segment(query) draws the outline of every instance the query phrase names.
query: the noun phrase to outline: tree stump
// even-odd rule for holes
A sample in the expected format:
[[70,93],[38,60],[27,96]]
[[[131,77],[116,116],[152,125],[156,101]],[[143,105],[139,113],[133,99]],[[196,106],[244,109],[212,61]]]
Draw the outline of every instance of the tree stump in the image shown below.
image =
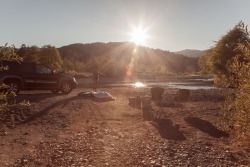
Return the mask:
[[151,90],[152,100],[157,101],[158,101],[162,100],[162,96],[164,91],[164,88],[160,87],[155,87],[151,88]]
[[141,109],[141,97],[140,96],[137,96],[133,97],[129,97],[129,104],[132,108],[133,107]]
[[150,110],[152,108],[151,104],[151,100],[150,96],[145,96],[141,98],[141,106],[143,107],[140,107],[144,110]]
[[143,113],[143,118],[145,121],[149,121],[153,120],[153,118],[152,109],[150,96],[145,96],[141,98],[143,99],[142,100],[141,104]]
[[177,101],[184,102],[189,100],[190,92],[190,90],[186,89],[179,89],[177,93],[176,98],[175,98]]

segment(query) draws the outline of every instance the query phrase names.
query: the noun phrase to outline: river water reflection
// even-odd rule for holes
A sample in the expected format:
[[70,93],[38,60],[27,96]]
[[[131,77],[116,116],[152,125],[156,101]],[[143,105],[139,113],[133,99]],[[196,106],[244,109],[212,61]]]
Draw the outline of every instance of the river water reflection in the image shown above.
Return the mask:
[[[216,87],[214,87],[212,80],[196,79],[194,80],[189,80],[185,82],[186,81],[176,82],[142,82],[145,86],[150,88],[152,87],[159,86],[167,88],[171,88],[188,89],[192,90],[201,89],[216,89]],[[111,87],[130,86],[135,86],[135,83],[127,83],[123,82],[125,83],[107,84],[104,86]]]

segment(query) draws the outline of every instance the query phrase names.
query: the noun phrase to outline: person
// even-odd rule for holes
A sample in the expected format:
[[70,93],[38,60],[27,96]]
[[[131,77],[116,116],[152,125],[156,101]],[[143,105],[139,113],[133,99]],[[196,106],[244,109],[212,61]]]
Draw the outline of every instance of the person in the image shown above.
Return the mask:
[[97,67],[95,70],[94,68],[93,75],[93,91],[96,92],[97,90],[99,79],[100,72],[99,74]]

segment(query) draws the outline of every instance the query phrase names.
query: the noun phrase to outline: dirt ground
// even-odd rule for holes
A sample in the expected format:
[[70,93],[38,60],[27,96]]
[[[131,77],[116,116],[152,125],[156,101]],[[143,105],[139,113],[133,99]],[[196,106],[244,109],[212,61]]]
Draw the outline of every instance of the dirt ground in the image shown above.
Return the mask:
[[[91,97],[79,97],[78,93],[91,90],[86,88],[78,88],[67,95],[50,93],[49,91],[43,91],[21,92],[17,99],[18,102],[25,100],[30,100],[30,106],[23,109],[14,108],[8,112],[13,114],[0,114],[1,118],[0,137],[0,167],[17,167],[23,166],[36,167],[72,167],[133,166],[154,166],[158,167],[171,166],[249,166],[249,148],[243,147],[239,147],[232,142],[233,136],[216,128],[216,119],[220,110],[219,104],[224,102],[224,91],[219,89],[209,90],[191,90],[189,102],[175,102],[173,99],[178,89],[165,89],[163,94],[164,100],[161,102],[151,102],[152,108],[144,112],[139,106],[134,106],[129,104],[129,97],[150,95],[150,88],[144,88],[117,87],[118,88],[102,88],[98,90],[108,92],[116,98],[116,101],[101,100]],[[151,117],[146,117],[148,112],[151,113]]]

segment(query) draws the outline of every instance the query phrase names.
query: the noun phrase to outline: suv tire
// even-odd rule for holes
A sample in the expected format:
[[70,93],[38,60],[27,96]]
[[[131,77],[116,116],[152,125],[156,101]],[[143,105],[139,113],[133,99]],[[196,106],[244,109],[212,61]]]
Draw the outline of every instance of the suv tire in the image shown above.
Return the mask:
[[72,85],[68,82],[62,82],[61,87],[61,92],[65,94],[67,94],[71,92],[72,90]]
[[21,85],[19,81],[15,80],[8,80],[3,83],[9,87],[5,90],[10,93],[13,92],[17,94],[19,93],[20,89],[20,85]]

